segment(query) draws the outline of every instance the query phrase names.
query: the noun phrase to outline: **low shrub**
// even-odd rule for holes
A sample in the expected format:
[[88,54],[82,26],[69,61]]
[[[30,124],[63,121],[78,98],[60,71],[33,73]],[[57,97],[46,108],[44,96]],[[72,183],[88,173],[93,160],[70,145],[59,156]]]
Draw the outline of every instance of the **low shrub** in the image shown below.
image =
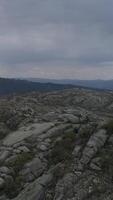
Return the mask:
[[72,133],[67,133],[63,135],[62,139],[60,141],[56,141],[52,150],[50,157],[50,162],[53,162],[51,163],[56,164],[60,162],[66,162],[66,161],[71,159],[72,155],[72,152],[74,148],[75,144],[75,133],[71,132]]
[[20,154],[15,158],[15,160],[8,163],[8,166],[12,167],[14,170],[16,174],[20,171],[25,164],[33,158],[33,154],[31,153],[26,153],[24,152]]

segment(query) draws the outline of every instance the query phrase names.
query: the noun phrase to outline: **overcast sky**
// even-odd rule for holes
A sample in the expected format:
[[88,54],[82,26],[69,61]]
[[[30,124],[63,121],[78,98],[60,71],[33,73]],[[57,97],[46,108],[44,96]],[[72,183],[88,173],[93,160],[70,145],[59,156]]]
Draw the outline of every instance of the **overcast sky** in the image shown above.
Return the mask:
[[11,77],[32,77],[55,78],[66,78],[89,79],[113,79],[113,0],[0,0],[0,76]]

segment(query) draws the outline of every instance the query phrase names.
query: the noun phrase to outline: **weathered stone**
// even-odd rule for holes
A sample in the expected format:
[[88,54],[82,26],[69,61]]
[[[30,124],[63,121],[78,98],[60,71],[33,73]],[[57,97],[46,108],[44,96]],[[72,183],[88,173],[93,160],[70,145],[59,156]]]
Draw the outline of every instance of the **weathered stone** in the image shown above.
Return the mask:
[[6,150],[7,151],[4,151],[0,153],[0,164],[2,164],[7,158],[10,154],[10,152]]
[[93,163],[91,163],[90,166],[90,168],[94,170],[101,171],[101,168],[95,164]]
[[36,123],[38,124],[34,124],[33,129],[31,129],[31,126],[27,127],[26,129],[24,128],[14,132],[11,134],[10,134],[4,139],[3,144],[7,146],[12,146],[17,143],[33,135],[38,135],[44,132],[45,131],[46,131],[51,128],[54,124],[52,123],[41,123],[43,124]]
[[42,151],[46,151],[47,149],[46,145],[43,144],[38,148]]
[[9,175],[7,174],[12,174],[13,173],[12,170],[11,171],[8,167],[4,166],[2,167],[0,167],[0,173],[6,174]]
[[25,165],[23,169],[20,173],[24,178],[25,180],[29,182],[34,179],[34,176],[36,178],[41,175],[45,168],[45,164],[41,162],[42,161],[38,158],[34,158],[33,160]]
[[70,128],[70,124],[62,124],[56,127],[54,127],[47,131],[47,133],[45,134],[40,135],[39,138],[44,139],[50,138],[51,140],[51,137],[56,136],[56,137],[63,134],[64,131],[68,128]]
[[27,153],[31,151],[25,146],[21,146],[17,149],[21,151],[19,152],[24,152]]
[[11,156],[5,160],[5,164],[8,165],[10,164],[8,163],[12,163],[16,160],[17,156],[18,155],[13,155]]
[[80,121],[78,117],[73,115],[74,114],[64,114],[63,117],[67,119],[67,121],[73,124],[78,124]]
[[87,164],[102,146],[104,146],[105,142],[106,142],[107,138],[106,130],[102,129],[92,135],[89,140],[83,152],[82,158],[81,158],[80,162],[83,164]]
[[76,145],[72,153],[73,156],[76,157],[77,157],[81,149],[81,146],[80,145]]
[[60,200],[72,198],[74,195],[73,185],[76,183],[77,179],[75,175],[71,173],[67,174],[63,177],[64,178],[60,180],[57,184],[55,190],[55,195],[54,200]]
[[45,191],[48,185],[49,184],[50,184],[53,178],[52,174],[46,174],[48,175],[44,175],[39,179],[37,179],[32,183],[27,186],[26,187],[17,197],[12,200],[44,200],[45,198]]
[[20,154],[22,152],[18,149],[14,149],[13,152],[15,154]]

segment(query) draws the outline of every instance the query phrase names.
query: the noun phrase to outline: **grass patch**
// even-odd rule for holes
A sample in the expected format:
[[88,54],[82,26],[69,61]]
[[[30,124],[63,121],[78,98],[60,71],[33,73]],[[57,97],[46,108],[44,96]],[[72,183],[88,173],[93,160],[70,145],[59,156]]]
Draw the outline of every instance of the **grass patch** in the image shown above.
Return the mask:
[[18,195],[18,194],[23,187],[24,183],[24,181],[23,177],[19,175],[19,172],[25,164],[31,160],[32,160],[33,156],[33,153],[26,153],[24,152],[20,154],[15,158],[16,159],[12,161],[7,164],[7,166],[13,168],[14,172],[15,170],[14,180],[13,184],[8,184],[5,189],[5,192],[9,198],[13,198]]
[[24,152],[20,154],[15,158],[16,159],[12,161],[7,164],[9,166],[13,168],[16,174],[20,171],[25,164],[33,158],[33,153],[26,153]]
[[55,142],[55,143],[50,156],[49,158],[49,162],[52,164],[56,164],[60,162],[65,162],[71,159],[72,155],[72,152],[74,148],[75,144],[75,140],[76,136],[75,133],[71,132],[69,133],[68,131],[66,134],[65,132],[61,140]]

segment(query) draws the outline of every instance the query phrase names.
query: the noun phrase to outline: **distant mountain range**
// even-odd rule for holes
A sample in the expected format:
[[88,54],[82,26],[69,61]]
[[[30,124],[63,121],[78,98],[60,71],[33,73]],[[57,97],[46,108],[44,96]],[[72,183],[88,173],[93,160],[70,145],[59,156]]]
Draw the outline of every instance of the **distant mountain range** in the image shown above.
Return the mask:
[[16,94],[21,93],[34,92],[32,91],[43,92],[49,92],[58,90],[69,89],[77,87],[82,88],[87,88],[99,90],[113,90],[113,80],[106,80],[108,81],[102,80],[73,80],[67,79],[63,80],[45,79],[39,79],[29,78],[25,80],[21,79],[14,79],[0,78],[0,95],[6,95],[16,93]]
[[68,84],[47,83],[40,83],[36,81],[36,82],[29,81],[27,80],[11,79],[4,78],[0,78],[0,95],[4,95],[4,94],[6,95],[16,93],[21,93],[37,91],[40,92],[48,92],[58,90],[66,89],[76,87]]
[[62,79],[58,80],[52,79],[48,79],[32,78],[27,79],[34,82],[38,82],[37,81],[41,83],[48,83],[63,84],[70,84],[72,85],[85,87],[90,88],[102,90],[113,90],[113,80],[80,80]]

